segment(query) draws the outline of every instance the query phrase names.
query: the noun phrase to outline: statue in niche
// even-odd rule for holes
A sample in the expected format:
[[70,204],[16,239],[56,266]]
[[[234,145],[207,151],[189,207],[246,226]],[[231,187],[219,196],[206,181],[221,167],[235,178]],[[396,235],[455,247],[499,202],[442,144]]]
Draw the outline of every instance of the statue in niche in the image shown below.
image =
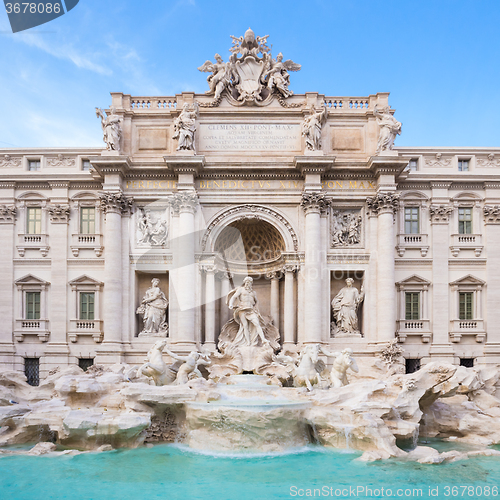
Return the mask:
[[305,145],[307,150],[314,151],[321,149],[321,133],[322,127],[326,120],[327,116],[327,109],[325,106],[322,111],[316,112],[312,106],[309,116],[305,118],[302,124],[302,134],[305,138]]
[[168,349],[164,349],[165,352],[170,355],[173,359],[182,363],[178,369],[174,384],[179,385],[185,384],[190,380],[197,378],[204,378],[198,368],[199,365],[209,365],[211,362],[208,356],[195,351],[190,352],[189,356],[179,356],[172,352]]
[[358,373],[359,369],[355,360],[352,356],[353,352],[351,348],[347,348],[340,352],[329,353],[329,352],[322,348],[322,352],[327,356],[335,358],[331,369],[330,378],[331,383],[330,387],[337,388],[348,385],[349,383],[347,376],[347,370],[350,369],[356,373]]
[[168,305],[168,301],[163,293],[158,286],[161,281],[157,278],[153,278],[151,287],[147,289],[144,297],[142,300],[141,305],[137,308],[136,313],[142,315],[144,324],[143,329],[138,336],[159,336],[166,337],[168,330],[168,325],[166,321],[166,312]]
[[254,346],[258,345],[260,340],[262,345],[269,345],[269,341],[265,338],[261,323],[263,323],[263,319],[257,307],[257,299],[256,292],[252,290],[253,279],[247,276],[243,281],[243,285],[233,290],[228,294],[227,299],[228,307],[234,311],[234,319],[239,325],[239,329],[232,343],[234,345],[241,345]]
[[359,244],[361,240],[361,228],[362,218],[359,213],[335,211],[332,212],[331,227],[331,236],[332,238],[331,243],[332,247],[339,246],[345,246]]
[[106,150],[120,152],[120,142],[122,134],[121,122],[121,118],[118,114],[117,116],[115,107],[111,106],[111,112],[107,117],[101,108],[96,108],[96,116],[101,118],[101,124],[103,132],[103,140],[106,144]]
[[275,60],[268,57],[268,64],[269,68],[263,75],[263,79],[266,83],[269,90],[272,92],[276,89],[286,98],[292,96],[293,92],[287,88],[290,84],[289,80],[290,76],[288,71],[299,71],[302,65],[294,63],[291,59],[283,62],[283,55],[280,51]]
[[346,278],[346,286],[341,289],[333,299],[331,304],[337,329],[337,334],[359,334],[357,312],[359,305],[364,300],[364,288],[362,285],[360,293],[353,285],[354,281],[352,278]]
[[216,63],[212,63],[209,59],[197,70],[204,72],[211,72],[212,74],[207,77],[207,81],[209,84],[210,90],[204,93],[208,95],[214,95],[215,101],[219,100],[223,92],[230,84],[232,75],[231,62],[224,63],[222,58],[219,54],[215,54]]
[[141,214],[138,223],[138,232],[139,230],[138,243],[141,244],[155,246],[161,246],[166,244],[168,232],[167,225],[167,221],[162,217],[154,216],[149,209],[140,209]]
[[396,136],[401,134],[401,122],[397,121],[390,112],[390,106],[385,106],[381,111],[376,105],[374,109],[374,114],[377,118],[378,123],[380,127],[379,136],[377,145],[376,154],[378,155],[385,151],[393,150],[394,143]]
[[195,151],[195,144],[194,140],[196,128],[196,119],[198,115],[198,104],[194,103],[191,107],[188,103],[184,103],[181,113],[174,122],[174,133],[172,138],[178,140],[178,144],[177,151],[182,150],[186,150]]

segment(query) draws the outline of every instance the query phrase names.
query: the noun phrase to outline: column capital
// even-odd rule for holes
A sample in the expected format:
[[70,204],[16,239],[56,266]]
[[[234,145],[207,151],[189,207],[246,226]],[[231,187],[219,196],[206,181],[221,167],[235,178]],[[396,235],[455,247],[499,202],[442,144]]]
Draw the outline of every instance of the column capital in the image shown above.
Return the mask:
[[281,272],[279,271],[270,271],[272,272],[267,272],[265,276],[267,280],[280,280],[281,278]]
[[181,192],[173,193],[170,198],[169,202],[175,214],[176,213],[190,213],[194,214],[197,210],[199,202],[198,197],[196,191],[189,191],[187,192]]
[[485,205],[483,209],[484,220],[485,224],[500,224],[500,206],[498,205],[490,206],[492,205]]
[[100,201],[100,207],[104,214],[111,213],[126,214],[131,211],[133,202],[131,198],[126,197],[122,192],[104,192],[99,195]]
[[450,215],[453,211],[453,207],[446,205],[431,205],[429,208],[429,213],[432,224],[448,224]]
[[217,270],[217,268],[215,264],[200,264],[199,269],[200,267],[200,271],[205,273],[208,274],[215,274]]
[[0,223],[7,224],[11,224],[15,223],[15,216],[17,212],[16,206],[12,205],[0,205]]
[[300,204],[306,215],[310,213],[319,213],[317,214],[325,213],[330,205],[331,201],[327,199],[324,193],[318,192],[303,192]]
[[68,223],[70,214],[70,209],[69,205],[63,204],[56,204],[52,205],[47,205],[47,212],[49,213],[50,219],[52,223]]
[[221,281],[226,280],[228,281],[232,279],[233,278],[233,274],[230,272],[226,270],[219,270],[216,275],[217,279],[218,279]]
[[294,264],[291,263],[283,265],[282,269],[283,273],[287,274],[288,273],[294,273],[298,271],[299,270],[299,266],[298,264]]
[[390,213],[395,214],[395,213],[399,207],[399,194],[393,193],[377,193],[375,196],[367,198],[366,200],[369,212],[374,215],[378,215],[382,213]]

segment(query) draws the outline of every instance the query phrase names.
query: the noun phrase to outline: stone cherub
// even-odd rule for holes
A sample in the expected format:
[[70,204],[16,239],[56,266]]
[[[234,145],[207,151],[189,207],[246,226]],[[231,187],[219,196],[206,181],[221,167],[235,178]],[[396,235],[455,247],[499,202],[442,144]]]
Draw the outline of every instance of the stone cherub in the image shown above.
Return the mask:
[[377,155],[383,152],[392,150],[396,136],[401,134],[401,128],[402,124],[394,118],[390,111],[389,106],[385,106],[381,111],[376,105],[373,112],[377,119],[380,129],[376,152]]
[[96,116],[101,118],[101,124],[103,132],[103,140],[106,144],[106,150],[120,152],[120,143],[122,135],[121,118],[118,114],[117,116],[115,107],[111,106],[110,113],[107,117],[101,108],[96,108]]

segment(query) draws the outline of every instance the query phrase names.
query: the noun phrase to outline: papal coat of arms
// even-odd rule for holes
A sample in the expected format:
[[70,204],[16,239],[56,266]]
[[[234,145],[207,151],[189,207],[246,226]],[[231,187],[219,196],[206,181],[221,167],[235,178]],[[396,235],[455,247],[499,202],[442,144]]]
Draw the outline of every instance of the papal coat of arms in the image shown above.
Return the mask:
[[267,44],[268,35],[262,37],[256,36],[249,27],[244,36],[238,38],[233,36],[233,45],[230,49],[231,55],[228,62],[224,62],[219,54],[215,55],[216,62],[206,61],[198,70],[213,73],[207,77],[210,88],[205,94],[214,96],[214,105],[218,105],[224,94],[233,105],[253,104],[268,105],[275,96],[283,103],[285,99],[294,94],[289,88],[289,71],[299,71],[302,67],[290,60],[283,61],[283,56],[280,52],[275,59],[272,58],[271,51]]

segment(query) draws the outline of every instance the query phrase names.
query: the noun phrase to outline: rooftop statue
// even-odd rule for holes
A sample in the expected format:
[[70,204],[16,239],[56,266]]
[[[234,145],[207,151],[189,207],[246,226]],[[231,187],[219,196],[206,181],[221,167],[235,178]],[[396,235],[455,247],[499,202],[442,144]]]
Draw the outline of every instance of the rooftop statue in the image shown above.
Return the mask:
[[389,106],[385,106],[381,111],[376,105],[374,109],[374,114],[377,118],[380,128],[376,154],[378,155],[385,151],[389,151],[393,150],[394,143],[396,136],[401,134],[401,128],[402,124],[394,118],[390,111]]
[[214,102],[208,105],[218,105],[224,94],[233,105],[242,105],[246,103],[262,105],[269,104],[275,96],[281,101],[294,94],[288,89],[289,83],[289,71],[299,71],[302,67],[290,60],[283,61],[283,56],[280,52],[276,59],[272,58],[267,42],[268,35],[262,37],[256,36],[249,27],[244,36],[238,37],[231,36],[233,45],[230,49],[231,55],[228,62],[224,62],[219,54],[215,55],[216,62],[214,63],[208,60],[197,69],[203,72],[212,72],[207,79],[210,88],[205,94],[214,96]]
[[122,135],[121,118],[116,112],[115,108],[112,105],[110,109],[111,112],[106,116],[101,108],[96,108],[96,116],[101,118],[101,124],[103,132],[103,140],[106,144],[106,150],[120,152],[120,143]]
[[180,114],[174,122],[174,133],[172,138],[178,140],[178,144],[177,151],[182,150],[186,150],[195,151],[195,144],[194,140],[196,128],[196,119],[198,115],[198,106],[196,103],[191,106],[187,103],[185,103]]
[[321,133],[322,127],[326,120],[327,116],[327,109],[325,106],[322,111],[316,112],[314,108],[311,108],[309,116],[305,118],[302,124],[302,134],[305,138],[305,150],[316,151],[321,149]]

